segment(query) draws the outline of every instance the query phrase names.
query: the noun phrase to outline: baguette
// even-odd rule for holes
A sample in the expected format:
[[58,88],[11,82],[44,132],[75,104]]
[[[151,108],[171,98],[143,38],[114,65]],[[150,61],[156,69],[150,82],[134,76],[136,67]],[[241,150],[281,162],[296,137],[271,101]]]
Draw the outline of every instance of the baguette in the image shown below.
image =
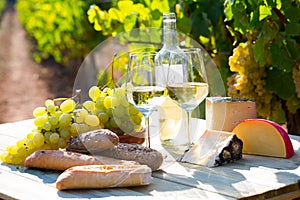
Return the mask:
[[117,159],[127,160],[131,161],[135,161],[141,164],[141,165],[145,165],[149,166],[152,170],[153,171],[157,170],[161,165],[163,161],[163,157],[161,153],[157,150],[142,146],[143,145],[135,144],[119,143],[118,145],[113,148],[100,152],[100,155]]
[[95,130],[84,133],[79,134],[77,137],[73,138],[70,140],[66,149],[69,151],[73,151],[83,153],[89,153],[93,154],[113,147],[119,143],[119,137],[113,132],[107,129],[99,129]]
[[118,165],[118,164],[123,165],[134,165],[139,164],[136,162],[132,162],[123,160],[119,160],[102,156],[96,156],[96,157],[79,153],[62,151],[60,150],[40,150],[36,151],[26,158],[24,165],[27,167],[41,168],[45,169],[60,170],[65,170],[69,168],[74,166],[87,165],[94,165],[96,164],[101,165],[105,165],[109,164]]
[[61,174],[57,179],[56,183],[56,187],[58,190],[71,189],[103,188],[122,187],[137,186],[144,185],[148,185],[152,183],[151,170],[148,166],[144,165],[133,165],[129,166],[121,165],[87,165],[85,166],[76,166],[68,169]]

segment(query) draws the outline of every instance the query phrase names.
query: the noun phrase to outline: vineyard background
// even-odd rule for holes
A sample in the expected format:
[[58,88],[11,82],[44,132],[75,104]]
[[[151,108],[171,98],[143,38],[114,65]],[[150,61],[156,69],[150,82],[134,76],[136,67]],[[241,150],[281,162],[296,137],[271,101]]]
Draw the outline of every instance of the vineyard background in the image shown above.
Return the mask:
[[73,84],[75,76],[70,68],[65,68],[58,64],[52,60],[48,60],[41,63],[36,63],[31,56],[31,51],[32,45],[27,36],[25,31],[20,23],[18,19],[18,13],[14,10],[14,1],[9,1],[5,9],[1,18],[0,33],[0,81],[1,79],[0,89],[1,93],[0,98],[0,123],[4,123],[33,118],[32,112],[35,107],[43,105],[47,98],[53,98],[63,96],[70,96],[72,93]]
[[[263,1],[243,0],[236,1],[228,0],[197,1],[191,0],[180,1],[172,0],[134,0],[112,1],[80,0],[58,1],[22,0],[8,1],[8,8],[4,13],[0,33],[1,39],[0,66],[2,83],[1,87],[2,97],[1,106],[3,118],[7,115],[21,116],[20,108],[26,110],[27,117],[31,116],[32,109],[44,102],[33,102],[39,98],[45,99],[63,96],[70,96],[75,74],[84,57],[99,43],[112,36],[137,28],[162,26],[162,14],[168,12],[175,12],[177,16],[177,25],[178,31],[189,36],[201,44],[211,56],[217,65],[230,96],[255,100],[257,104],[259,117],[273,120],[279,123],[286,123],[290,133],[295,134],[300,134],[300,4],[298,0],[267,0]],[[115,68],[125,70],[124,59],[114,59]],[[151,39],[156,40],[162,35],[151,33]],[[128,35],[129,39],[135,39],[137,35]],[[12,8],[15,2],[18,14]],[[19,120],[20,118],[14,118],[10,116],[9,120]],[[4,0],[0,1],[0,12],[3,4]]]

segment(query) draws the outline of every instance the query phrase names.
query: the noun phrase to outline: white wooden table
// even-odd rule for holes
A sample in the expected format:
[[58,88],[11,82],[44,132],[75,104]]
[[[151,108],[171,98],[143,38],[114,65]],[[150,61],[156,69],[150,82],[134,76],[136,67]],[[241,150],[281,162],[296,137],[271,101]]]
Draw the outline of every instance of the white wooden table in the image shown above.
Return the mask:
[[[214,168],[210,168],[193,165],[185,163],[165,163],[162,171],[153,172],[153,184],[141,187],[104,189],[92,190],[78,190],[58,191],[55,187],[55,182],[58,176],[61,172],[55,171],[32,169],[28,169],[22,166],[16,166],[0,163],[0,199],[26,199],[30,200],[39,199],[101,199],[115,199],[119,198],[124,199],[146,198],[165,199],[184,199],[188,198],[207,199],[282,199],[294,199],[300,196],[300,137],[296,136],[290,136],[296,153],[291,159],[283,159],[257,156],[243,155],[242,159],[234,163]],[[18,122],[3,124],[0,125],[0,153],[10,144],[14,144],[19,139],[24,138],[33,127],[32,120],[26,120]]]

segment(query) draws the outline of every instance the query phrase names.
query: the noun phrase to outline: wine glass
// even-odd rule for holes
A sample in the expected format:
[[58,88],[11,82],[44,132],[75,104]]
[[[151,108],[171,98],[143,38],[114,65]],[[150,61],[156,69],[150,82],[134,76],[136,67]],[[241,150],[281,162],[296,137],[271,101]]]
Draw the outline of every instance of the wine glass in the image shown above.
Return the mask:
[[146,144],[147,147],[150,147],[150,135],[149,118],[152,113],[158,109],[163,102],[166,95],[166,85],[164,79],[159,74],[164,73],[159,70],[156,64],[155,57],[156,53],[131,53],[130,55],[126,83],[126,95],[129,103],[133,104],[145,117],[147,133]]
[[207,97],[209,89],[208,88],[206,72],[204,66],[203,58],[201,53],[201,49],[197,48],[191,48],[183,50],[187,58],[178,58],[181,59],[186,59],[185,64],[180,65],[176,65],[178,57],[170,55],[170,64],[167,75],[167,89],[169,97],[178,105],[187,112],[187,134],[185,137],[185,141],[181,141],[181,144],[177,144],[179,149],[187,149],[191,143],[191,130],[190,126],[191,114],[194,109]]

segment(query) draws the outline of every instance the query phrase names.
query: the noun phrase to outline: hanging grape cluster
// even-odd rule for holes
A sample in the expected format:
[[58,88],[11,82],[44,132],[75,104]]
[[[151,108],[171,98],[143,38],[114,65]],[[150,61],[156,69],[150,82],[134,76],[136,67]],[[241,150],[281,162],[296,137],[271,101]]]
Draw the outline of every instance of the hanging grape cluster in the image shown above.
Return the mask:
[[131,133],[139,131],[143,128],[141,124],[143,116],[133,105],[129,104],[125,96],[125,90],[123,87],[112,89],[106,87],[102,91],[96,86],[92,86],[89,90],[89,95],[90,99],[82,103],[81,102],[77,102],[72,98],[62,98],[51,100],[50,99],[45,101],[45,106],[36,107],[33,112],[35,128],[24,138],[18,141],[13,145],[9,145],[0,156],[1,160],[6,163],[13,164],[23,164],[25,159],[36,150],[58,149],[66,147],[70,139],[77,136],[78,134],[101,128],[107,128],[114,131],[118,134],[122,134]]
[[258,114],[260,117],[267,118],[271,115],[271,108],[272,92],[265,89],[266,83],[265,79],[266,75],[265,68],[260,66],[255,60],[254,55],[253,44],[249,41],[246,42],[238,45],[233,51],[233,55],[229,59],[229,64],[231,72],[237,72],[229,77],[227,82],[228,88],[228,95],[232,97],[239,98],[245,98],[250,100],[254,100],[256,103]]

